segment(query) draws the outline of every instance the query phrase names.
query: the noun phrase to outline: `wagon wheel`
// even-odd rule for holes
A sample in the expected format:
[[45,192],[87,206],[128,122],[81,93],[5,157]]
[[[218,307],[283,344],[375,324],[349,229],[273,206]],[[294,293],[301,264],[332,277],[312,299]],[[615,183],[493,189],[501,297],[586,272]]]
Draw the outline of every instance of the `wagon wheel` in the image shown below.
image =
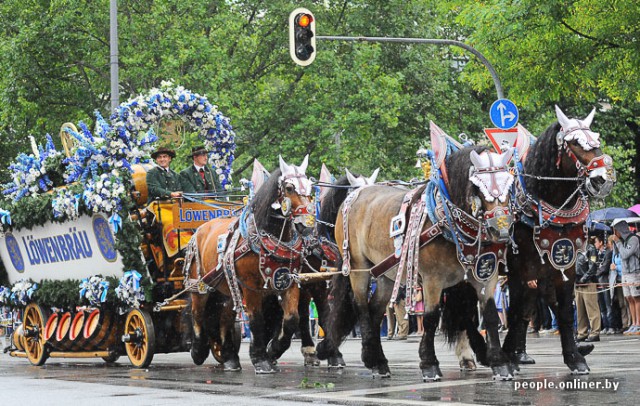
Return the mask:
[[128,314],[125,323],[123,340],[125,344],[125,350],[132,365],[138,368],[145,368],[151,364],[155,351],[155,334],[153,322],[150,315],[147,311],[139,309],[133,309]]
[[222,356],[222,346],[218,340],[211,339],[210,342],[211,352],[215,360],[221,364],[223,364],[224,360]]
[[47,318],[43,308],[33,302],[26,307],[23,320],[24,336],[23,341],[24,349],[27,355],[28,360],[35,366],[40,366],[45,363],[48,357],[48,350],[45,345],[46,343],[43,336],[44,332],[44,325]]
[[[222,346],[219,339],[210,338],[210,344],[211,352],[215,360],[224,365],[224,360],[222,354]],[[240,326],[241,321],[236,320],[234,324],[234,333],[232,336],[233,342],[233,346],[236,353],[239,351],[241,343],[242,338],[241,325]]]

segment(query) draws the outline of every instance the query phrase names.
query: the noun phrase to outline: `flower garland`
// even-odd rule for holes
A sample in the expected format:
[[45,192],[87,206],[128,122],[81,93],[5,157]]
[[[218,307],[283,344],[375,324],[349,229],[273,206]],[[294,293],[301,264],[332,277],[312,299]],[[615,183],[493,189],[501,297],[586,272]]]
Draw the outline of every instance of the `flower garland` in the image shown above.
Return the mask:
[[80,203],[81,194],[75,193],[71,190],[67,188],[61,188],[56,191],[54,199],[52,201],[53,216],[57,219],[65,219],[74,220],[78,218],[80,213],[79,205]]
[[19,153],[14,162],[10,164],[9,169],[11,172],[12,181],[3,186],[3,194],[10,198],[14,201],[18,201],[25,197],[39,193],[49,191],[54,185],[47,172],[47,165],[62,154],[55,149],[51,136],[46,134],[47,142],[44,148],[41,146],[35,146],[35,141],[31,138],[34,149],[38,151],[37,155],[31,154]]
[[11,289],[4,286],[0,286],[0,305],[10,305]]
[[235,142],[235,134],[228,118],[217,110],[217,106],[210,104],[206,97],[190,91],[181,86],[175,86],[172,81],[162,81],[159,89],[154,88],[146,95],[141,95],[121,104],[117,110],[111,117],[111,122],[116,132],[121,139],[139,138],[138,134],[149,129],[161,119],[166,119],[178,116],[192,127],[198,129],[200,138],[204,140],[205,146],[211,152],[209,156],[210,163],[215,167],[222,186],[228,190],[231,186],[231,166],[234,160]]
[[20,306],[26,306],[30,302],[34,292],[35,292],[38,287],[38,283],[32,283],[28,281],[21,280],[15,284],[11,290],[12,292],[10,297],[10,301],[15,305]]
[[117,298],[126,304],[127,308],[139,308],[140,304],[145,301],[145,295],[141,288],[141,274],[133,270],[125,272],[124,276],[120,280],[119,285],[115,290]]
[[104,280],[101,276],[97,275],[82,280],[79,286],[80,290],[79,294],[81,299],[86,299],[89,301],[90,305],[95,307],[105,302],[107,298],[107,293],[109,289],[109,282]]

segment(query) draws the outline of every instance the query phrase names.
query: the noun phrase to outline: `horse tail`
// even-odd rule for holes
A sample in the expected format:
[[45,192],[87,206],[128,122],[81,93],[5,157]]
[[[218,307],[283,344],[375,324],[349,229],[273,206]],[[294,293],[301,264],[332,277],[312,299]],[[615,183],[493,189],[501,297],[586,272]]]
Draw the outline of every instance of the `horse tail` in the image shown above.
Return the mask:
[[455,343],[460,332],[474,329],[477,334],[478,318],[477,304],[478,302],[476,292],[472,285],[466,282],[462,282],[444,290],[441,303],[442,311],[442,331],[446,341],[451,345]]
[[[353,295],[349,277],[339,274],[333,276],[330,282],[330,287],[328,295],[328,306],[325,306],[322,318],[324,322],[325,339],[317,345],[317,354],[318,358],[323,360],[328,358],[337,354],[339,346],[350,333],[357,322],[357,313],[353,303]],[[337,261],[340,269],[341,261]]]

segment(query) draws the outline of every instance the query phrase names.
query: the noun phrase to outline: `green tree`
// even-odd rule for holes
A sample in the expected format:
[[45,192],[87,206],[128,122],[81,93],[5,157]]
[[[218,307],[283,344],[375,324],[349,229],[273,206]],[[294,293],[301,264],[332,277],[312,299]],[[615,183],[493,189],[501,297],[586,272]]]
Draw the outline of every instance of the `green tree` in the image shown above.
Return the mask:
[[[589,0],[565,1],[555,0],[542,2],[531,0],[518,1],[494,0],[482,2],[457,0],[438,3],[442,14],[451,17],[457,31],[463,33],[469,42],[494,62],[511,99],[522,109],[522,121],[535,133],[541,131],[548,121],[553,104],[557,104],[573,116],[585,116],[594,106],[600,110],[594,125],[611,148],[604,149],[613,155],[618,170],[619,184],[605,203],[628,206],[638,201],[640,160],[640,44],[637,40],[640,30],[640,9],[634,0]],[[488,83],[486,71],[472,60],[463,76],[478,90],[486,91]]]

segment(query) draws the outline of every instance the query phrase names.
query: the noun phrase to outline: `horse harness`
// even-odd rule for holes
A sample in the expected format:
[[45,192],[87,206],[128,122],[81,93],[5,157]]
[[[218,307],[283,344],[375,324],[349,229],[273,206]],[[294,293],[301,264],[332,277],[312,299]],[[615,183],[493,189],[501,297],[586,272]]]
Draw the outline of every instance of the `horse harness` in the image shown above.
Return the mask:
[[[369,270],[375,279],[399,265],[391,300],[394,301],[400,289],[402,277],[406,270],[406,307],[412,312],[414,308],[413,293],[417,280],[419,250],[441,235],[456,244],[458,261],[465,271],[465,280],[469,271],[478,282],[487,282],[497,271],[499,263],[506,263],[506,243],[489,243],[489,237],[484,226],[479,220],[465,212],[446,198],[438,198],[441,192],[435,187],[437,181],[433,180],[426,186],[410,190],[404,195],[399,212],[390,222],[390,236],[394,241],[394,252]],[[349,231],[348,225],[350,208],[365,187],[357,189],[348,195],[342,206],[343,222],[343,259],[342,272],[346,277],[350,272]],[[433,224],[422,231],[428,218]],[[485,220],[497,214],[493,212],[485,214]]]

